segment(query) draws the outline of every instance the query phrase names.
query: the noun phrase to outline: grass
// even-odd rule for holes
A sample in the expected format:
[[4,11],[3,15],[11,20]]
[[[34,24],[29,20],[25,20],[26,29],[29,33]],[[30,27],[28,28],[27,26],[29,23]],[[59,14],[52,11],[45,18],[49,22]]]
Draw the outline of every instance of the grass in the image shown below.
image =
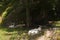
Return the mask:
[[[4,27],[0,27],[0,40],[24,40],[22,39],[27,40],[29,39],[29,36],[27,35],[28,29],[22,28],[15,28],[13,29]],[[54,36],[58,39],[56,40],[60,40],[60,30],[56,30],[55,33],[56,31],[56,36]],[[57,23],[56,22],[56,24],[57,24]],[[60,24],[59,23],[59,25],[60,25]]]
[[[60,29],[54,31],[56,32],[55,36],[57,40],[60,40]],[[60,21],[55,21],[54,24],[56,27],[60,28]]]
[[19,28],[14,29],[4,28],[0,27],[0,40],[22,40],[24,36],[26,40],[28,39],[28,36],[26,32],[27,32],[27,30],[23,30]]
[[57,40],[60,40],[60,29],[55,31],[56,32],[55,36]]
[[56,21],[53,23],[55,26],[59,26],[60,28],[60,21]]

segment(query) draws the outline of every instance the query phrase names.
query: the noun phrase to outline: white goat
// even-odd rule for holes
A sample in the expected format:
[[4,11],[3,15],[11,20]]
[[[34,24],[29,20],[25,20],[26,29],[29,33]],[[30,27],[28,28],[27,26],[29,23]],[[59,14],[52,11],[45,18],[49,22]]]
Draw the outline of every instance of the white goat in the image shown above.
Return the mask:
[[39,28],[32,29],[28,31],[28,35],[33,35],[37,34],[41,31],[41,27],[37,27]]

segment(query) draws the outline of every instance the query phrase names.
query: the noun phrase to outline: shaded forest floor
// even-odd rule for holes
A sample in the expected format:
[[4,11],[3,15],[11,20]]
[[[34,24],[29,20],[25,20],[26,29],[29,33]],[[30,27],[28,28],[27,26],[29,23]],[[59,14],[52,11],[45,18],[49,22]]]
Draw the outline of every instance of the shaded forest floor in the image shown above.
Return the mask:
[[[42,40],[40,39],[41,37],[44,38],[42,36],[46,35],[43,33],[45,35],[39,36],[41,35],[35,36],[30,36],[27,34],[29,29],[21,28],[15,28],[13,29],[4,27],[0,27],[0,40]],[[52,30],[54,34],[53,36],[54,40],[60,40],[60,28],[59,28],[55,30]],[[44,32],[46,31],[45,29]],[[46,38],[46,37],[45,36],[45,38]],[[31,38],[33,39],[30,39]],[[47,39],[48,39],[48,38],[47,37]]]

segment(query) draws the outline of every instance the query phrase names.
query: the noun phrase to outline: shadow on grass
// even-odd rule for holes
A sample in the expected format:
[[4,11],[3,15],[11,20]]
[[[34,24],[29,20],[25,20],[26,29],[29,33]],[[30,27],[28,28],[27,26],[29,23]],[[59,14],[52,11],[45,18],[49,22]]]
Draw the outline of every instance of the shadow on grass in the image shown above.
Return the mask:
[[27,33],[28,31],[28,29],[26,28],[22,28],[24,27],[20,28],[21,27],[16,28],[9,28],[1,26],[0,25],[0,30],[2,30],[2,32],[5,31],[4,35],[17,35],[15,34],[20,35],[24,33]]
[[19,28],[21,27],[13,28],[9,28],[5,26],[0,26],[0,29],[8,32],[19,31],[27,31],[29,29],[25,27]]
[[22,36],[20,38],[24,37],[25,34],[27,37],[27,33],[28,29],[24,28],[18,28],[20,27],[16,28],[9,28],[1,26],[0,25],[0,30],[3,30],[0,32],[6,31],[2,34],[5,36],[9,36],[7,37],[11,36],[11,38],[16,38],[14,37]]

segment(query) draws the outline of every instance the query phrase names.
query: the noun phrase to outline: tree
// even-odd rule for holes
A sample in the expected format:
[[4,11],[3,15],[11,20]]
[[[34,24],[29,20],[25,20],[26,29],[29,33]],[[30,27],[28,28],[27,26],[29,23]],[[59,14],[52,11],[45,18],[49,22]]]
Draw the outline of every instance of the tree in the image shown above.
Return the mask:
[[[6,21],[7,20],[7,22],[6,23],[9,23],[9,20],[10,22],[14,22],[18,24],[18,23],[21,23],[23,21],[23,23],[25,23],[26,24],[26,26],[30,26],[30,24],[41,24],[42,23],[43,24],[43,23],[46,23],[48,20],[56,20],[56,18],[57,16],[56,15],[58,15],[59,16],[58,13],[59,12],[59,2],[57,0],[8,0],[8,1],[6,0],[6,1],[0,1],[1,3],[0,3],[2,6],[0,6],[0,9],[1,10],[0,12],[3,20],[3,23],[4,23],[4,21]],[[4,14],[4,16],[2,16]],[[12,19],[11,19],[12,18]],[[11,20],[10,19],[11,19]]]

